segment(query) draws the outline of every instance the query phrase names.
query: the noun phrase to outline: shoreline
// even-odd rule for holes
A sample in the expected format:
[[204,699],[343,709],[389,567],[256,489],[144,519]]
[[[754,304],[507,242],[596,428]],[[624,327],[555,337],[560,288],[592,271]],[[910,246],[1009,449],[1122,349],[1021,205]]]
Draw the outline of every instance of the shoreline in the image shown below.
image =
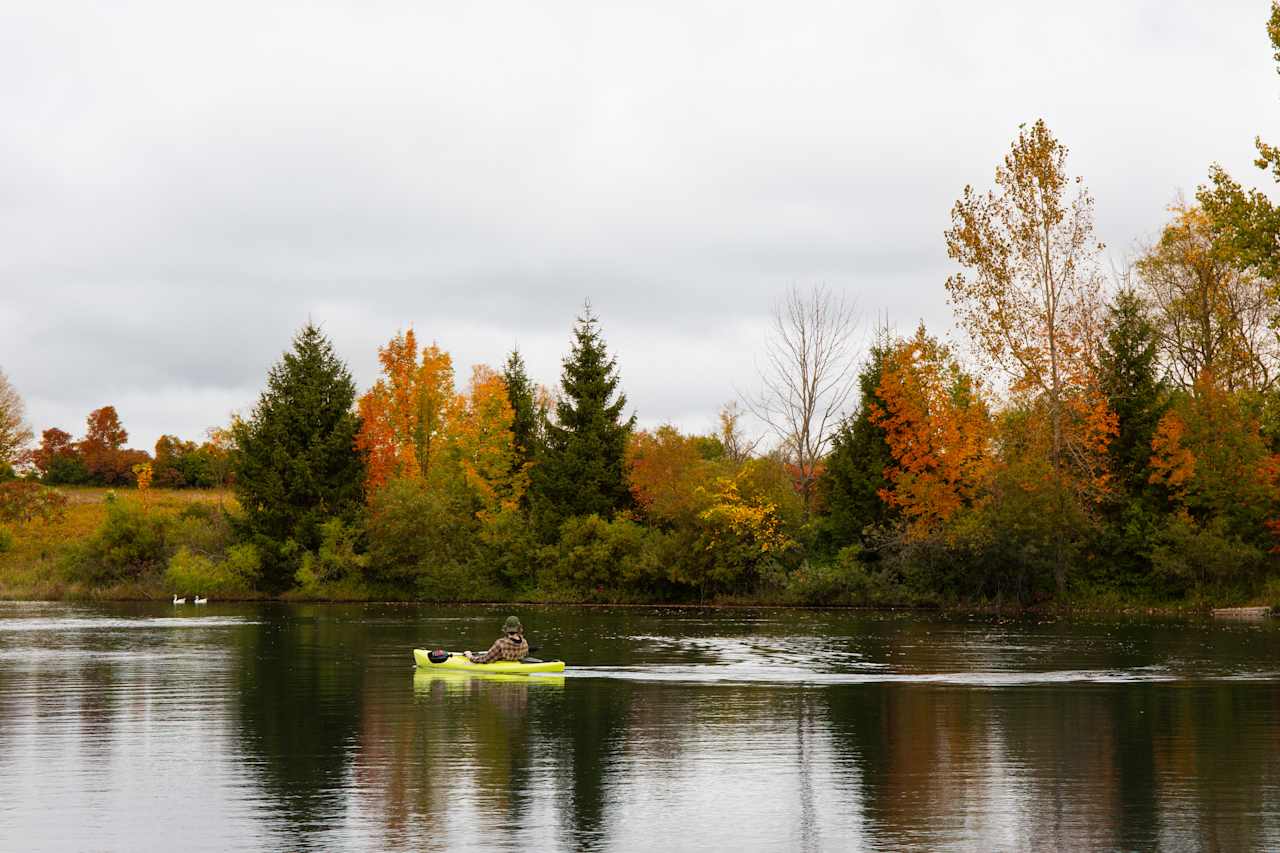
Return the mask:
[[[291,590],[280,595],[180,586],[169,588],[175,579],[163,577],[163,569],[154,566],[132,579],[69,578],[65,565],[102,530],[110,489],[94,487],[63,488],[69,500],[65,516],[51,523],[35,522],[12,529],[19,534],[8,549],[0,552],[0,601],[54,602],[167,602],[173,594],[210,593],[217,602],[273,602],[305,604],[419,604],[479,606],[678,609],[728,612],[758,609],[806,611],[837,610],[1009,618],[1209,618],[1215,608],[1279,605],[1280,601],[1265,599],[1277,588],[1249,595],[1221,589],[1222,596],[1198,595],[1187,601],[1153,601],[1105,590],[1081,591],[1061,603],[1047,598],[1031,603],[996,600],[944,601],[898,588],[867,590],[833,589],[801,601],[785,590],[770,590],[757,595],[723,595],[707,600],[646,600],[634,591],[595,591],[580,595],[567,590],[528,591],[510,598],[463,598],[446,600],[385,595],[387,587],[364,594],[359,589]],[[149,495],[150,511],[176,518],[198,504],[221,512],[235,507],[234,497],[226,490],[156,490]],[[138,494],[125,492],[119,498],[130,503],[141,503]],[[474,586],[469,592],[486,592]]]
[[[412,606],[431,605],[440,606],[549,608],[656,610],[739,611],[763,610],[804,611],[840,611],[921,615],[974,616],[1005,618],[1046,618],[1059,619],[1107,617],[1147,618],[1151,617],[1212,619],[1216,604],[1132,604],[1108,606],[1081,604],[1000,605],[980,604],[798,604],[767,601],[659,602],[619,602],[575,601],[571,599],[453,600],[363,598],[306,597],[292,592],[281,595],[250,595],[220,596],[213,601],[217,604],[271,603],[275,604]],[[0,589],[0,602],[41,604],[74,603],[168,603],[168,595],[75,593],[56,597],[22,594],[18,591]],[[1263,621],[1274,616],[1263,616]]]

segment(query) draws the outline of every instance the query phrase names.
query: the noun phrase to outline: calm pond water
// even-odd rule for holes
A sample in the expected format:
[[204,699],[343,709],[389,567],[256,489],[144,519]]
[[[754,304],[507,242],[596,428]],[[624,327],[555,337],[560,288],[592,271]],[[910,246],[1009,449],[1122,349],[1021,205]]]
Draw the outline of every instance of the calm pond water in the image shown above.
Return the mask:
[[911,615],[834,612],[518,608],[534,644],[571,664],[564,677],[472,677],[415,673],[409,651],[416,645],[480,649],[496,635],[507,609],[426,606],[74,605],[0,603],[0,850],[770,850],[1103,849],[1280,850],[1280,629],[1269,623],[946,620]]

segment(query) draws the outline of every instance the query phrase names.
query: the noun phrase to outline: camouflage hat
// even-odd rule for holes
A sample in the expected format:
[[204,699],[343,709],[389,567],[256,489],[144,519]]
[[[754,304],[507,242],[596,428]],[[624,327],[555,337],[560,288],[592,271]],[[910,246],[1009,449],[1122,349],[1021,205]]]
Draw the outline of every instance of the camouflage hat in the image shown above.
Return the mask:
[[507,618],[503,627],[504,633],[511,634],[518,633],[522,633],[523,629],[520,621],[516,616],[512,615]]

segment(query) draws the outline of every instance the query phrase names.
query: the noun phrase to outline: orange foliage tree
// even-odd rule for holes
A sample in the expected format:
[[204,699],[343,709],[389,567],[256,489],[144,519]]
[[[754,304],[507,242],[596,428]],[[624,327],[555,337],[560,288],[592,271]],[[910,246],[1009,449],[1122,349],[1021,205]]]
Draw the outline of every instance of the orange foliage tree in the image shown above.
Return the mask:
[[881,490],[882,499],[903,511],[909,538],[921,538],[935,532],[964,506],[972,504],[980,494],[989,465],[988,446],[992,430],[989,412],[982,385],[962,370],[949,351],[920,326],[913,338],[900,342],[886,354],[876,399],[868,404],[871,422],[882,429],[895,464],[886,472],[891,488]]
[[1194,394],[1180,397],[1162,418],[1153,437],[1150,481],[1165,488],[1174,509],[1201,521],[1220,515],[1233,520],[1238,532],[1247,535],[1261,530],[1264,523],[1270,524],[1280,509],[1280,457],[1270,452],[1255,405],[1245,396],[1227,392],[1220,381],[1206,372],[1196,386]]
[[1186,445],[1187,425],[1179,413],[1171,411],[1164,415],[1158,423],[1151,441],[1150,482],[1164,486],[1174,501],[1183,502],[1196,470],[1196,456]]
[[371,493],[394,477],[431,479],[433,465],[440,460],[447,431],[459,405],[454,385],[454,373],[450,356],[433,344],[423,349],[420,362],[414,333],[412,329],[396,335],[379,353],[383,376],[357,403],[362,422],[355,445],[366,457],[367,492]]
[[115,456],[127,440],[128,434],[121,423],[114,406],[105,406],[91,412],[88,416],[86,434],[80,444],[81,455],[91,476],[107,484],[115,484],[120,478]]
[[482,522],[517,508],[528,487],[528,464],[520,461],[512,428],[514,414],[503,377],[488,366],[475,366],[467,394],[459,395],[454,388],[454,371],[450,355],[433,343],[419,351],[413,330],[398,334],[378,352],[383,375],[357,403],[362,421],[355,445],[366,457],[367,495],[371,497],[392,478],[419,481],[428,489],[464,487],[471,510]]
[[625,453],[632,493],[640,509],[652,520],[667,524],[691,521],[702,508],[698,488],[707,484],[713,473],[712,464],[706,457],[706,447],[709,440],[703,437],[682,435],[674,426],[664,425],[652,431],[637,431],[631,436]]
[[1266,551],[1280,552],[1280,455],[1273,453],[1261,427],[1261,404],[1255,395],[1227,392],[1222,381],[1206,372],[1190,394],[1179,394],[1161,420],[1152,439],[1151,482],[1164,488],[1172,512],[1152,553],[1156,571],[1168,580],[1202,586],[1206,584],[1258,582],[1267,566]]

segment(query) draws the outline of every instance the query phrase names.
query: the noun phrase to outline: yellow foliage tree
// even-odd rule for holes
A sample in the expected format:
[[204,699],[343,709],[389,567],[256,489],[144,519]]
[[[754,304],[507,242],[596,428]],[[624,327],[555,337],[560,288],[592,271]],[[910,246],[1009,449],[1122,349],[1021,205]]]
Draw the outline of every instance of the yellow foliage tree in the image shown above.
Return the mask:
[[451,439],[465,483],[480,505],[478,514],[482,519],[492,517],[499,512],[516,510],[528,486],[528,466],[520,464],[512,426],[514,416],[503,377],[487,365],[476,365],[473,370],[469,395],[459,403]]
[[1227,390],[1251,389],[1265,391],[1275,387],[1280,348],[1273,330],[1279,317],[1271,291],[1272,283],[1243,265],[1233,250],[1215,233],[1213,223],[1201,207],[1179,203],[1172,206],[1173,220],[1164,228],[1158,241],[1144,252],[1135,265],[1141,293],[1150,306],[1158,334],[1162,361],[1171,376],[1186,390],[1194,391],[1207,370]]
[[743,494],[743,471],[738,476],[717,478],[711,488],[698,489],[705,507],[697,514],[701,533],[698,540],[701,559],[689,561],[696,574],[686,575],[678,569],[672,571],[673,580],[698,585],[705,595],[708,582],[725,589],[737,587],[747,588],[754,584],[769,561],[781,559],[796,544],[786,534],[776,505],[761,495],[748,496]]
[[143,503],[144,509],[149,508],[150,498],[150,489],[152,481],[153,470],[150,462],[132,465],[132,470],[136,478],[136,484]]
[[949,256],[967,269],[948,278],[946,285],[959,320],[987,361],[1006,370],[1013,393],[1028,396],[1032,411],[1043,413],[1048,429],[1047,453],[1057,500],[1054,573],[1059,596],[1066,592],[1067,518],[1074,514],[1065,503],[1080,485],[1100,482],[1092,464],[1098,437],[1111,433],[1114,423],[1098,405],[1095,349],[1100,334],[1101,284],[1096,258],[1101,246],[1093,237],[1093,202],[1079,178],[1070,176],[1066,168],[1067,150],[1040,120],[1022,129],[995,174],[996,191],[983,194],[968,186],[952,209],[952,227],[945,232]]

